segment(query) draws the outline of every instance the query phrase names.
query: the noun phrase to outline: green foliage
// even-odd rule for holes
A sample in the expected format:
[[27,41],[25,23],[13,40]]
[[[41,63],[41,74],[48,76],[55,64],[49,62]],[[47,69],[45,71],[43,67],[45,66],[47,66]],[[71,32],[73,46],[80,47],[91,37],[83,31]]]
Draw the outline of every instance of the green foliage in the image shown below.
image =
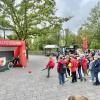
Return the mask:
[[63,38],[64,41],[65,39],[64,43],[65,41],[65,46],[70,47],[68,46],[76,44],[76,35],[69,30],[70,29],[65,29],[65,36]]
[[2,39],[3,38],[0,34],[0,39]]
[[47,34],[42,34],[42,36],[36,36],[34,40],[34,44],[33,42],[34,47],[37,47],[34,49],[38,49],[43,50],[43,46],[47,44],[58,44],[59,45],[58,33],[49,33]]
[[82,26],[79,31],[79,36],[82,37],[82,35],[85,31],[87,35],[88,44],[89,48],[97,48],[95,49],[100,48],[99,41],[100,43],[100,2],[98,2],[98,5],[92,9],[90,15],[87,20],[87,23]]
[[14,35],[8,35],[7,38],[11,40],[17,40],[18,38],[16,34],[12,34]]
[[47,35],[45,34],[55,33],[59,32],[61,28],[63,22],[69,20],[69,18],[62,18],[55,16],[55,1],[53,0],[21,0],[19,4],[15,1],[17,0],[0,0],[0,11],[1,9],[0,18],[0,24],[1,26],[10,28],[11,30],[15,32],[18,38],[18,39],[23,40],[27,40],[29,37],[29,35],[37,36],[41,36],[43,34]]

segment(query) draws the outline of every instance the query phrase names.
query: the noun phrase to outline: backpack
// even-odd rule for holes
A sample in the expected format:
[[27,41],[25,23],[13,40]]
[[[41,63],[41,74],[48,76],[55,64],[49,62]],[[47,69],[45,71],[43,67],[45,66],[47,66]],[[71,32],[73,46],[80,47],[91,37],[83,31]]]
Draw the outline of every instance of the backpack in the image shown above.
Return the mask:
[[64,64],[60,63],[60,73],[64,73],[65,67],[64,69]]

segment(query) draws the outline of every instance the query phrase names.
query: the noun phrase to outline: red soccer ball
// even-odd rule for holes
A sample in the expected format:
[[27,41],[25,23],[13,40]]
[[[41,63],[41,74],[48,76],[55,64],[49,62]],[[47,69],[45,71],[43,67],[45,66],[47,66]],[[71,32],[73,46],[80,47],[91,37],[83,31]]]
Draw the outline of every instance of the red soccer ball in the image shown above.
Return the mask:
[[29,70],[28,73],[31,74],[32,72],[32,70]]

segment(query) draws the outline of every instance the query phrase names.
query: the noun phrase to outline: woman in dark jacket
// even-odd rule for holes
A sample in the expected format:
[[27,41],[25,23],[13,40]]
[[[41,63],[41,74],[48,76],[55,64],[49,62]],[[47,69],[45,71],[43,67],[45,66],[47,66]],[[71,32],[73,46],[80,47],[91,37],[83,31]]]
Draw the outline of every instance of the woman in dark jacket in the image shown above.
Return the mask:
[[97,53],[94,57],[95,63],[94,61],[95,67],[93,69],[94,75],[96,79],[96,83],[95,81],[94,85],[99,85],[100,83],[98,79],[98,74],[100,71],[100,57]]

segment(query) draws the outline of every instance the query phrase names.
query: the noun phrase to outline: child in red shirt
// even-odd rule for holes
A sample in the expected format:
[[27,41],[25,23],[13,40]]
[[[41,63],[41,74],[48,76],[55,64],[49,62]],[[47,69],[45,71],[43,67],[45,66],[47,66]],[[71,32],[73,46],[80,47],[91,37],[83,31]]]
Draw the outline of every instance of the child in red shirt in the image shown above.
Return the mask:
[[72,83],[77,82],[76,69],[77,71],[77,61],[72,55],[71,60],[71,67],[70,68],[72,76]]
[[51,77],[50,76],[50,70],[54,68],[55,65],[54,60],[50,55],[48,63],[46,66],[46,69],[48,69],[48,73],[47,78]]

